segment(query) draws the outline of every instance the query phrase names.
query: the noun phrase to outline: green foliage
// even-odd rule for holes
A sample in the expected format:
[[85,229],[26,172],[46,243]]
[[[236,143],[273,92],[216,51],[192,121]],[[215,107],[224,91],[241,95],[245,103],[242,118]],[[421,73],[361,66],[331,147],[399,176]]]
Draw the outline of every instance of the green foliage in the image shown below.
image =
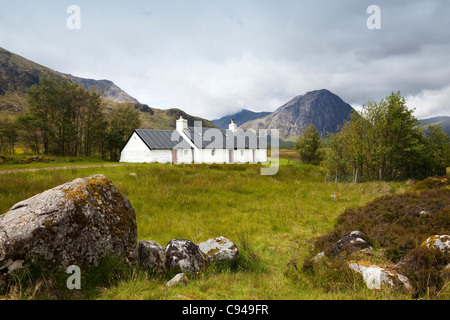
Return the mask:
[[106,146],[111,160],[115,161],[119,160],[119,153],[134,130],[140,128],[141,122],[138,110],[135,110],[131,104],[118,104],[111,112],[109,126],[106,133]]
[[432,125],[427,127],[425,131],[426,139],[426,145],[429,152],[429,160],[430,164],[429,175],[446,175],[446,167],[450,165],[450,138],[445,132],[441,126],[436,125]]
[[101,129],[105,127],[99,92],[89,92],[80,85],[71,82],[65,79],[57,80],[53,78],[42,77],[37,85],[33,85],[28,91],[29,114],[19,119],[23,127],[32,126],[33,131],[25,130],[27,135],[36,145],[37,150],[41,139],[44,154],[51,154],[73,156],[83,155],[91,156],[94,146],[99,150],[101,149]]
[[132,131],[141,125],[140,114],[132,104],[114,104],[109,114],[105,113],[105,104],[102,100],[99,92],[93,91],[88,91],[81,86],[63,78],[41,77],[38,84],[31,86],[27,92],[28,111],[16,117],[0,117],[0,152],[7,150],[10,154],[14,154],[14,145],[18,140],[27,155],[29,151],[38,154],[75,157],[79,156],[108,158],[112,160],[118,160],[119,153]]
[[327,163],[330,169],[336,172],[335,179],[351,174],[354,182],[377,179],[382,180],[392,180],[414,178],[422,179],[429,175],[442,174],[450,163],[449,156],[450,152],[448,138],[442,130],[435,127],[429,128],[427,136],[424,135],[417,119],[412,114],[414,110],[409,110],[403,97],[397,92],[383,99],[379,103],[371,102],[364,105],[360,115],[354,114],[351,119],[338,134],[330,137],[330,151],[328,155]]
[[18,127],[13,117],[3,115],[0,119],[0,153],[7,148],[8,154],[12,155],[15,153],[14,146],[18,139]]
[[299,152],[301,161],[306,164],[311,164],[318,165],[321,160],[321,155],[320,151],[321,139],[320,134],[316,127],[311,123],[304,131],[298,139],[295,144],[295,149]]

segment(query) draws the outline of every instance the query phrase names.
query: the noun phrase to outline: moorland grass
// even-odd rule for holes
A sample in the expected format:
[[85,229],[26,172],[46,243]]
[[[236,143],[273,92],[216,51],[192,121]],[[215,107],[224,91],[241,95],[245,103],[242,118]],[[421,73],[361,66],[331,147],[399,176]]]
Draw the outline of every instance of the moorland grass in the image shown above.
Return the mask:
[[[212,267],[190,280],[189,285],[168,288],[164,284],[168,279],[154,276],[137,269],[130,272],[118,273],[114,281],[98,284],[96,292],[81,289],[81,297],[87,299],[319,299],[411,299],[408,295],[387,289],[379,291],[365,289],[360,278],[355,277],[345,280],[346,285],[321,286],[301,269],[302,261],[308,257],[313,249],[314,239],[332,230],[338,217],[347,208],[355,208],[381,196],[406,191],[406,182],[367,182],[358,184],[326,182],[326,171],[318,167],[296,163],[281,166],[276,176],[261,176],[259,165],[190,165],[128,164],[122,167],[90,168],[14,173],[0,175],[0,212],[7,212],[12,205],[38,193],[76,178],[101,173],[112,180],[117,187],[128,197],[136,212],[138,239],[154,240],[165,246],[171,239],[180,238],[188,239],[198,243],[214,237],[224,236],[236,243],[241,253],[239,261],[234,266]],[[18,298],[39,297],[39,290],[22,290]]]

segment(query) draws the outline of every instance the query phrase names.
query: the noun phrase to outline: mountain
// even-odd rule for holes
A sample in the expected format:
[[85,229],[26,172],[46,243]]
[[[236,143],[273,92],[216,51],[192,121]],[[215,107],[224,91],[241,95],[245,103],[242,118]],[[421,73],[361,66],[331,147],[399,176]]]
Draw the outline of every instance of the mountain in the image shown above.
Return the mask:
[[33,85],[39,83],[40,76],[46,76],[60,79],[64,78],[81,85],[88,90],[97,90],[103,92],[102,97],[113,102],[126,102],[139,103],[136,99],[130,96],[112,82],[107,80],[99,80],[85,79],[66,74],[60,73],[51,69],[38,64],[22,57],[0,47],[0,110],[9,110],[13,112],[19,112],[27,108],[25,99],[26,91]]
[[255,112],[245,109],[244,109],[236,113],[231,115],[225,116],[219,119],[211,120],[211,122],[221,129],[228,129],[232,119],[234,119],[234,122],[239,126],[249,121],[256,119],[261,118],[270,114],[272,112]]
[[39,78],[43,76],[52,77],[58,79],[66,79],[81,85],[88,90],[96,90],[102,93],[102,97],[105,107],[107,113],[119,103],[131,103],[133,107],[141,113],[142,124],[142,129],[165,129],[169,130],[175,127],[175,121],[179,116],[179,114],[183,114],[190,124],[196,121],[202,121],[204,127],[216,127],[210,121],[197,117],[189,115],[178,109],[161,110],[156,108],[150,108],[147,104],[142,104],[109,80],[97,80],[81,78],[68,74],[63,74],[29,60],[0,47],[0,113],[7,113],[18,114],[27,110],[26,93],[31,86],[39,83]]
[[87,79],[78,77],[68,74],[63,74],[70,80],[78,84],[82,85],[85,89],[90,91],[93,90],[99,91],[103,91],[103,97],[114,102],[123,103],[129,102],[134,103],[139,103],[139,101],[131,96],[121,89],[111,81],[107,80],[99,80]]
[[442,126],[442,127],[447,134],[448,135],[450,136],[450,117],[448,116],[438,116],[440,117],[436,117],[425,119],[423,119],[419,120],[420,124],[424,125],[424,126],[437,124]]
[[243,130],[252,129],[258,130],[261,129],[279,129],[280,137],[285,140],[292,140],[299,136],[302,132],[310,123],[314,124],[324,138],[328,132],[336,133],[343,125],[346,121],[350,120],[350,116],[354,109],[339,97],[326,89],[309,92],[303,95],[299,95],[280,107],[274,112],[262,118],[250,121],[240,126]]

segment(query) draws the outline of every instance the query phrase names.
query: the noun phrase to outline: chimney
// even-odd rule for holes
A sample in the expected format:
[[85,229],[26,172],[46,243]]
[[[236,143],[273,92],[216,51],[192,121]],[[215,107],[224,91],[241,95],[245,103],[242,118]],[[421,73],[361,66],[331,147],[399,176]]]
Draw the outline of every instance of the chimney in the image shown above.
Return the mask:
[[234,122],[234,119],[232,119],[231,122],[231,124],[229,124],[229,130],[233,132],[234,133],[238,132],[237,131],[237,126]]
[[179,120],[176,121],[176,129],[178,132],[182,132],[183,130],[188,128],[188,121],[186,119],[185,120],[181,114]]

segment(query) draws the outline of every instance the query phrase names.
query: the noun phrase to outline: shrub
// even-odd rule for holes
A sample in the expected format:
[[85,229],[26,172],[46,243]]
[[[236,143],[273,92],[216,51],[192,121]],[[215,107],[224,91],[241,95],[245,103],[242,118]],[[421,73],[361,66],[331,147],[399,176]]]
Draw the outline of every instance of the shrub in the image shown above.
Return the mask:
[[444,252],[438,249],[431,249],[427,247],[419,247],[410,251],[399,264],[399,271],[410,279],[414,285],[417,291],[417,295],[421,295],[428,294],[435,297],[448,280],[443,271],[444,267],[450,262],[450,254]]
[[441,176],[443,177],[429,177],[425,179],[414,184],[411,189],[413,191],[421,191],[433,189],[437,189],[445,187],[449,185],[449,183],[450,177],[446,176]]
[[344,236],[355,230],[361,231],[371,246],[377,248],[381,248],[385,250],[388,258],[396,263],[411,250],[417,247],[432,234],[450,234],[450,189],[433,189],[418,193],[409,193],[381,197],[359,208],[350,208],[337,218],[337,223],[334,230],[316,240],[314,248],[318,251],[323,251]]

